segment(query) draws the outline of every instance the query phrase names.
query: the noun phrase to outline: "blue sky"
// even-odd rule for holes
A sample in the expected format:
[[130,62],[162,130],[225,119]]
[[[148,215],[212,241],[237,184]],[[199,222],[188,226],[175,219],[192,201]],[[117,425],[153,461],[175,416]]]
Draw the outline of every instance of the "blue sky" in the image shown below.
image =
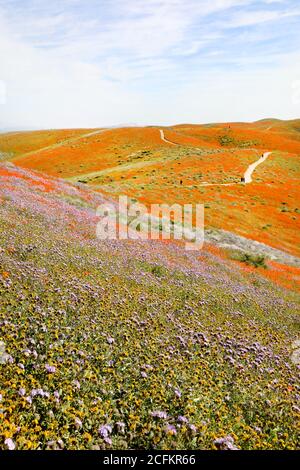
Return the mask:
[[0,128],[96,127],[131,123],[144,124],[169,124],[181,122],[206,122],[236,120],[253,120],[271,116],[282,118],[300,117],[300,5],[298,0],[62,0],[0,0]]

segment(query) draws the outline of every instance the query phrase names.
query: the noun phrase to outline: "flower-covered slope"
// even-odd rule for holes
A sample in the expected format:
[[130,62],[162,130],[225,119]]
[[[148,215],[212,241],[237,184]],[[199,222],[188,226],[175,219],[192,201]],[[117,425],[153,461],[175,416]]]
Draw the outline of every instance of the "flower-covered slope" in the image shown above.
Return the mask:
[[299,336],[298,295],[278,287],[258,275],[241,271],[239,267],[209,251],[187,252],[178,244],[154,241],[98,241],[95,236],[96,223],[95,208],[104,198],[81,185],[77,186],[3,163],[0,170],[0,448],[5,449],[177,448],[192,449],[204,448],[277,449],[297,447],[297,417],[299,413],[299,368],[291,358],[293,345]]

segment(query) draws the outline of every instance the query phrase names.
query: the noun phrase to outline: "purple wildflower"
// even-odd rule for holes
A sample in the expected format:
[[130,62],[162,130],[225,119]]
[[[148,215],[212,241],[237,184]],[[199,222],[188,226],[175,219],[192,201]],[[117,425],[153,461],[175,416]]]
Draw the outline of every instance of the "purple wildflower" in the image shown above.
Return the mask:
[[151,412],[152,417],[162,419],[167,419],[168,417],[167,413],[164,411],[153,411],[155,412]]
[[167,425],[165,429],[165,433],[169,435],[176,435],[177,433],[177,431],[174,425],[168,424],[170,425]]
[[234,444],[234,438],[233,440],[232,436],[228,435],[228,436],[221,438],[219,438],[214,441],[214,445],[220,450],[238,450],[238,446],[237,448]]
[[180,415],[177,419],[178,423],[182,424],[186,424],[188,423],[188,419],[184,416]]
[[189,431],[193,434],[195,434],[197,431],[197,427],[193,424],[189,424],[188,429],[189,427]]
[[107,425],[102,425],[98,430],[98,432],[102,438],[106,438],[110,435],[112,431],[112,427],[110,425],[106,424]]

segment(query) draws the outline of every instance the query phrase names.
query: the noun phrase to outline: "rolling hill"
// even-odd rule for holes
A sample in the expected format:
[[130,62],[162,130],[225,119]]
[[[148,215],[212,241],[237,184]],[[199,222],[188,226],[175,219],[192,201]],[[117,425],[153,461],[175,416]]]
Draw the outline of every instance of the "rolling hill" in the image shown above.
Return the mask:
[[[263,275],[271,269],[244,268],[238,263],[225,258],[222,251],[208,243],[201,252],[187,252],[179,242],[130,240],[98,241],[95,236],[96,217],[95,210],[99,204],[113,201],[88,185],[72,183],[5,162],[0,164],[0,325],[1,343],[0,398],[1,402],[0,447],[20,449],[228,449],[295,449],[298,445],[298,426],[299,368],[293,359],[299,333],[299,295]],[[287,266],[282,279],[292,274]]]
[[[226,230],[243,237],[261,242],[295,256],[300,255],[299,220],[300,202],[297,187],[300,169],[299,120],[287,121],[270,119],[251,123],[231,123],[199,125],[182,124],[166,128],[148,127],[144,128],[138,127],[90,130],[48,131],[0,135],[0,150],[3,160],[8,159],[21,167],[36,170],[74,182],[88,183],[95,190],[114,198],[123,193],[146,204],[163,202],[168,203],[204,203],[206,227],[212,230]],[[266,151],[272,152],[267,161],[255,170],[252,183],[248,185],[239,184],[248,166],[259,158]]]

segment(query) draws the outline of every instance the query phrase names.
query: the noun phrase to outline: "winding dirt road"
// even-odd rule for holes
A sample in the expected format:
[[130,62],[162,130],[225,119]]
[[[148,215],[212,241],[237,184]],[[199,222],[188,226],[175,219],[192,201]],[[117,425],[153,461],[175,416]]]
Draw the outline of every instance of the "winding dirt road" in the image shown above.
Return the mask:
[[244,175],[244,183],[247,184],[252,182],[252,174],[256,167],[265,161],[269,156],[272,152],[265,152],[258,160],[250,165],[249,166],[246,171]]
[[165,138],[164,132],[161,128],[160,131],[161,140],[169,144],[176,145],[174,146],[179,145],[179,144],[173,142]]
[[[131,163],[125,163],[124,165],[85,174],[75,176],[68,178],[69,181],[76,182],[80,179],[82,180],[84,179],[89,180],[102,175],[108,174],[120,171],[120,169],[126,170],[134,168],[141,168],[148,165],[151,165],[155,162],[151,160],[152,161],[147,161]],[[257,166],[264,162],[269,156],[273,152],[265,152],[258,160],[248,166],[243,176],[240,181],[231,182],[227,183],[214,183],[204,182],[198,185],[199,187],[218,186],[232,186],[240,184],[248,184],[252,182],[252,175]],[[80,139],[91,136],[95,134],[100,134],[111,129],[103,129],[95,131],[85,134],[84,134],[68,140],[67,142],[73,142]],[[163,129],[160,129],[160,134],[161,140],[171,145],[180,146],[180,144],[171,141],[166,138]],[[64,145],[67,141],[64,141],[45,148],[52,148]],[[35,153],[35,151],[29,153]]]
[[248,184],[252,182],[252,174],[256,167],[265,161],[269,156],[273,152],[265,152],[257,161],[249,165],[245,173],[244,174],[243,178],[244,179],[239,182],[227,183],[203,183],[198,186],[232,186],[238,184]]
[[[248,166],[243,178],[244,179],[239,182],[229,183],[203,183],[198,186],[230,186],[238,184],[248,184],[252,182],[252,174],[256,167],[265,161],[269,156],[272,152],[265,152],[257,161]],[[169,140],[165,137],[164,130],[160,129],[160,134],[161,140],[167,143],[174,145],[180,145]]]

